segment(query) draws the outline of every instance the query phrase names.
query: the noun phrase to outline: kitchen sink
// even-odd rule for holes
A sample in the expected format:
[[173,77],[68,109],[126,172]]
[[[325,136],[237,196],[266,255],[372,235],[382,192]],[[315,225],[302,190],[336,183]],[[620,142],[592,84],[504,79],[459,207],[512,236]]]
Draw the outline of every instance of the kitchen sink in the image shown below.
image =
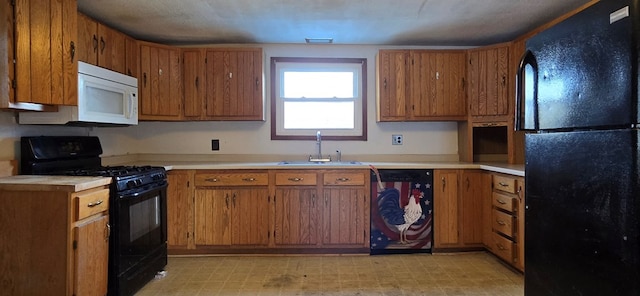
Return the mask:
[[362,165],[362,163],[357,161],[335,161],[323,162],[301,161],[283,161],[278,163],[278,165],[289,166],[316,166],[314,165],[321,166],[341,166],[358,165]]

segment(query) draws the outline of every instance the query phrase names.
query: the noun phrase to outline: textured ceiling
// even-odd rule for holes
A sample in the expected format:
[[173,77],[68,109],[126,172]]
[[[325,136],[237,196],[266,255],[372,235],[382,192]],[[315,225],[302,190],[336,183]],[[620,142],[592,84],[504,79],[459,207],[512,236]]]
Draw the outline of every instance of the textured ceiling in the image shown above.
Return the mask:
[[141,40],[177,44],[240,43],[304,43],[304,38],[333,38],[334,43],[341,44],[477,46],[510,40],[589,2],[587,0],[363,0],[154,0],[79,0],[78,5],[81,12]]

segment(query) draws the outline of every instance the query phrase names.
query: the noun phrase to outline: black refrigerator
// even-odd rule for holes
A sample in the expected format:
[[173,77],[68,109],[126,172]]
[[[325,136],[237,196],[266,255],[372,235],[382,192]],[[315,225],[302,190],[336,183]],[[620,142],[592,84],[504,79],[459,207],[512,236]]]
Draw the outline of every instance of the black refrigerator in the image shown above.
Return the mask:
[[527,132],[525,136],[525,175],[526,185],[525,218],[525,296],[618,295],[640,295],[640,247],[639,114],[639,94],[640,10],[639,1],[602,0],[577,14],[529,39],[526,44],[527,50],[520,63],[517,80],[516,127]]

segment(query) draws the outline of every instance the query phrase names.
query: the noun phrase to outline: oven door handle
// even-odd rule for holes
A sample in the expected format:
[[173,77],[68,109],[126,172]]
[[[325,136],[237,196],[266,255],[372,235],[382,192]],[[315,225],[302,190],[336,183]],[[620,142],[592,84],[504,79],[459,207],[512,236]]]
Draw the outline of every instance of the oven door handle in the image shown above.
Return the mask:
[[161,185],[155,185],[150,187],[146,187],[143,191],[137,191],[137,192],[131,189],[117,193],[117,197],[120,199],[125,198],[136,198],[140,196],[142,196],[154,191],[167,189],[168,184],[166,181],[161,183],[155,183]]

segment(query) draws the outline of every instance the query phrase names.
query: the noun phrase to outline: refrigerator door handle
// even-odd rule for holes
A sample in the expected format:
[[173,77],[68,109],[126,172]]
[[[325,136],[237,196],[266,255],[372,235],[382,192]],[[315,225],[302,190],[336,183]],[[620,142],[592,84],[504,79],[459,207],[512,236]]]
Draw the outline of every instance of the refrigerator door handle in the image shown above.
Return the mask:
[[[516,77],[516,99],[515,122],[514,126],[516,131],[537,131],[539,128],[537,96],[538,82],[538,66],[535,57],[531,51],[527,50],[522,57],[518,66],[518,69]],[[529,98],[533,100],[533,115],[533,128],[527,128],[525,122],[526,100],[527,100],[525,91],[525,72],[528,64],[533,70],[533,98]]]

